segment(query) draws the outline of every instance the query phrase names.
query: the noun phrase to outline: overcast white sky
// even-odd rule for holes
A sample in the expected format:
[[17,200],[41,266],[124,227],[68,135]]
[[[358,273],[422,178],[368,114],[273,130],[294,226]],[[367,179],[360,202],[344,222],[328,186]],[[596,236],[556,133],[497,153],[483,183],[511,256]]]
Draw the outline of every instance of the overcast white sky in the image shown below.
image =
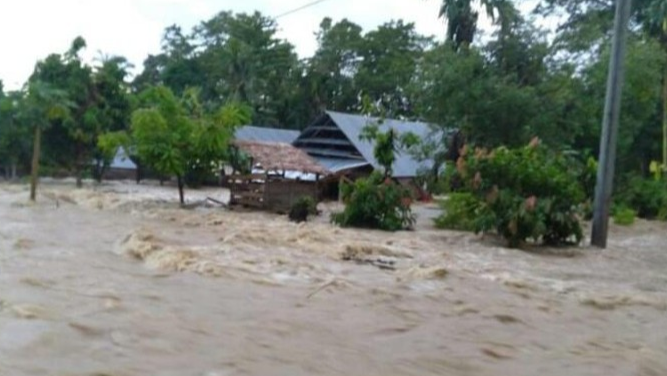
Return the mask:
[[[5,0],[0,13],[0,80],[4,81],[6,88],[15,89],[20,87],[32,71],[36,62],[51,53],[66,51],[74,38],[79,35],[84,37],[88,44],[86,55],[90,60],[100,53],[125,56],[139,69],[148,54],[159,52],[161,38],[164,28],[172,24],[179,24],[189,31],[191,27],[221,11],[250,12],[257,10],[268,16],[275,16],[307,4],[313,0],[107,0]],[[326,16],[339,20],[346,17],[368,30],[392,19],[402,19],[415,23],[418,31],[423,34],[440,36],[444,35],[444,22],[438,18],[440,0],[327,0],[322,3],[279,19],[280,36],[294,44],[301,58],[310,56],[316,48],[314,33],[318,28],[320,21]]]

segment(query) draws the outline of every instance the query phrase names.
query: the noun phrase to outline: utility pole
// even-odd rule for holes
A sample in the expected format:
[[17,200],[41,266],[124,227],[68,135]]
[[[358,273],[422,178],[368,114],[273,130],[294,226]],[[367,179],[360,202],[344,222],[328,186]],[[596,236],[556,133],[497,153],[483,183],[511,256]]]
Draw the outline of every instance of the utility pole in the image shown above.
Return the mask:
[[616,10],[613,40],[603,121],[596,189],[595,194],[594,211],[592,233],[592,245],[601,248],[606,248],[607,244],[609,217],[614,175],[622,90],[624,78],[624,64],[628,27],[631,10],[631,0],[616,0]]

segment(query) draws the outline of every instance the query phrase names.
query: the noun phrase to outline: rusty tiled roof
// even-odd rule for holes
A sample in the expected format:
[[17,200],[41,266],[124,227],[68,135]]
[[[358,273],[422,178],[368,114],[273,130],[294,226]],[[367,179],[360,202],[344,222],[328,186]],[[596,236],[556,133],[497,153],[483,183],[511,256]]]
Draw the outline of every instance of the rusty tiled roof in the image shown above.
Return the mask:
[[318,163],[305,152],[287,143],[248,141],[235,140],[233,144],[253,158],[254,165],[260,164],[265,171],[295,171],[323,175],[328,175],[329,171]]

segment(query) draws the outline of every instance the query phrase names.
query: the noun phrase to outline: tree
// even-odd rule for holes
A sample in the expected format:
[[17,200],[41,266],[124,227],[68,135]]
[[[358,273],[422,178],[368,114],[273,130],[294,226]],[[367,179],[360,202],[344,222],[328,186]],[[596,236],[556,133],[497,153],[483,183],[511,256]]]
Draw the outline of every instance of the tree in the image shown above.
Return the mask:
[[355,80],[361,59],[361,51],[363,44],[362,27],[346,19],[344,19],[333,25],[331,18],[324,18],[320,25],[320,29],[317,34],[318,48],[313,57],[307,61],[306,74],[308,85],[304,88],[309,92],[303,97],[312,103],[313,112],[310,117],[313,118],[317,112],[326,109],[337,111],[353,111],[358,102],[358,89]]
[[[648,175],[648,158],[659,159],[658,143],[654,142],[662,135],[664,150],[667,144],[667,4],[661,0],[633,1],[633,14],[631,25],[630,49],[636,49],[640,56],[631,53],[628,57],[628,68],[631,72],[634,64],[643,64],[635,68],[645,72],[636,77],[648,78],[640,85],[643,89],[638,92],[632,88],[639,81],[629,72],[629,88],[624,89],[622,116],[640,120],[627,123],[622,119],[621,132],[631,132],[635,136],[629,137],[621,135],[619,148],[627,150],[629,154],[619,151],[619,161],[622,175],[632,170],[638,170]],[[543,0],[537,12],[546,15],[564,12],[567,16],[566,22],[559,28],[559,33],[554,45],[554,53],[558,54],[561,60],[566,60],[588,69],[588,74],[592,76],[596,72],[605,72],[605,62],[599,62],[606,56],[611,34],[615,3],[611,0]],[[651,89],[646,86],[650,79],[656,87]],[[663,92],[658,98],[654,94],[656,90]],[[599,122],[601,111],[594,114]],[[667,158],[667,151],[663,151],[663,160]],[[645,101],[650,99],[655,102],[651,104]],[[598,135],[590,136],[596,140]],[[599,129],[599,126],[587,129]],[[662,131],[658,128],[662,123]],[[656,70],[661,72],[656,76]]]
[[36,200],[39,172],[41,152],[41,142],[42,131],[49,128],[53,124],[60,123],[67,120],[70,114],[70,110],[71,104],[63,91],[55,89],[48,84],[40,81],[34,80],[28,84],[25,95],[25,99],[21,101],[20,113],[19,117],[23,123],[32,127],[34,132],[31,172],[30,200],[34,202]]
[[94,90],[96,94],[96,101],[91,109],[90,114],[95,116],[95,125],[92,149],[92,157],[97,161],[93,174],[97,180],[101,181],[103,174],[115,155],[106,155],[98,146],[100,136],[110,132],[126,131],[129,127],[132,105],[132,99],[129,93],[129,86],[126,82],[130,65],[124,57],[111,56],[102,58],[99,65],[95,67],[92,78]]
[[44,150],[49,160],[54,166],[63,167],[75,173],[78,188],[82,186],[83,172],[90,168],[93,161],[98,161],[93,172],[99,178],[104,164],[97,146],[99,136],[110,131],[126,129],[129,122],[130,107],[127,84],[125,82],[129,65],[124,58],[103,56],[96,68],[83,63],[80,53],[87,43],[79,36],[72,43],[71,47],[66,53],[49,55],[46,59],[38,63],[30,81],[40,80],[65,93],[72,104],[71,112],[65,121],[58,122],[46,130]]
[[132,113],[131,124],[131,135],[136,148],[136,153],[142,162],[154,169],[157,173],[168,176],[176,176],[181,204],[185,203],[183,190],[184,186],[184,176],[187,170],[188,154],[192,151],[191,136],[195,125],[186,116],[177,99],[169,89],[163,86],[158,86],[141,93],[141,108]]
[[430,38],[423,37],[416,32],[412,23],[404,23],[400,20],[387,23],[366,34],[361,47],[359,68],[355,78],[356,83],[362,93],[380,106],[385,109],[387,116],[392,118],[407,117],[414,117],[413,104],[408,94],[408,89],[416,73],[418,63],[421,59],[424,51],[432,42]]
[[461,129],[465,134],[468,141],[481,146],[518,145],[526,143],[531,137],[530,123],[538,114],[538,99],[533,87],[520,85],[513,76],[506,76],[494,70],[481,52],[473,48],[466,54],[458,54],[446,45],[442,45],[428,53],[417,80],[419,84],[413,91],[417,93],[420,106],[419,110],[427,120],[442,127],[444,131],[455,128]]
[[649,36],[653,38],[659,43],[661,48],[664,53],[662,81],[662,104],[661,108],[662,116],[662,136],[663,140],[662,151],[662,166],[663,172],[667,173],[667,3],[659,0],[650,0],[642,3],[638,11],[638,16],[639,22],[643,24]]
[[249,121],[249,111],[244,105],[228,104],[212,115],[207,115],[199,102],[197,90],[187,89],[182,99],[178,99],[168,87],[158,86],[144,91],[139,98],[139,109],[133,112],[131,120],[131,131],[129,135],[117,132],[108,134],[100,139],[100,146],[108,152],[124,144],[134,149],[141,162],[163,176],[176,176],[180,202],[185,205],[184,189],[187,173],[208,172],[216,170],[227,157],[228,144],[232,137],[235,127]]
[[484,9],[488,17],[504,26],[505,24],[510,22],[517,13],[511,0],[443,0],[440,10],[440,16],[447,20],[447,40],[453,43],[456,50],[465,49],[472,45],[477,29],[477,25],[479,13],[474,7],[478,6]]
[[11,92],[6,95],[0,90],[0,164],[4,169],[6,178],[11,179],[15,179],[17,175],[17,166],[28,158],[30,146],[29,140],[30,136],[27,127],[22,125],[19,118],[19,112],[22,99],[23,101],[22,93],[18,92]]

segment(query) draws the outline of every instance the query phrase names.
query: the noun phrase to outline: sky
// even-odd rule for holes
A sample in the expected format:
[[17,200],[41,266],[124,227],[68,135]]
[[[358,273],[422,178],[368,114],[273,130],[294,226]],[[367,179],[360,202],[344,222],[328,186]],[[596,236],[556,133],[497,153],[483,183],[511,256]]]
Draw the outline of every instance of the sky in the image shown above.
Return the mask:
[[[84,54],[87,61],[92,62],[102,54],[125,56],[135,67],[135,73],[140,70],[145,57],[160,52],[160,43],[164,29],[169,25],[178,24],[186,30],[224,10],[239,12],[251,12],[258,10],[268,16],[277,16],[312,2],[313,0],[107,0],[9,0],[3,4],[0,15],[0,78],[7,89],[19,89],[33,70],[35,63],[52,53],[61,53],[67,50],[75,37],[82,36],[87,41],[88,47]],[[317,47],[315,33],[323,17],[330,17],[335,21],[347,18],[369,30],[393,19],[402,19],[408,22],[414,22],[418,32],[442,38],[445,32],[444,20],[438,18],[440,0],[324,0],[323,2],[278,19],[280,31],[279,37],[289,40],[295,47],[300,57],[310,57]]]

